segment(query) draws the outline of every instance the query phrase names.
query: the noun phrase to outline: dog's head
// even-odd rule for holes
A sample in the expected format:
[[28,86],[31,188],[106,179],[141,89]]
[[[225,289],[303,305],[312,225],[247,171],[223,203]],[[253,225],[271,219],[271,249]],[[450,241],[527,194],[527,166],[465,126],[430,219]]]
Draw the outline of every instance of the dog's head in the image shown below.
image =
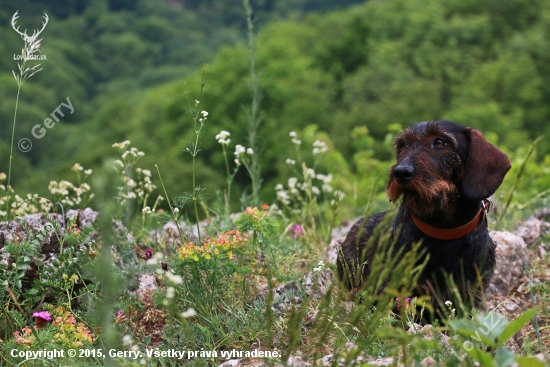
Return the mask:
[[403,194],[403,204],[416,215],[430,215],[437,211],[445,210],[451,200],[462,198],[477,201],[487,198],[497,190],[511,166],[507,156],[484,138],[480,132],[449,121],[436,121],[419,123],[407,129],[394,140],[397,158],[397,163],[391,168],[387,192],[389,199],[394,202]]

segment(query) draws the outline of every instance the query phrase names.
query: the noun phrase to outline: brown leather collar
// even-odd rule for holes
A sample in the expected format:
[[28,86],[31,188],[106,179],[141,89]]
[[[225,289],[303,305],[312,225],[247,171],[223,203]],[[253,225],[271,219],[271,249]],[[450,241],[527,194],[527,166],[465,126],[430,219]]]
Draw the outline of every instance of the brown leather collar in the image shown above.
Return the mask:
[[447,229],[438,228],[421,221],[420,219],[411,213],[411,218],[416,226],[425,234],[431,237],[442,240],[454,240],[465,236],[474,230],[492,205],[492,203],[487,198],[488,202],[484,201],[482,202],[482,206],[474,218],[469,222],[459,227]]

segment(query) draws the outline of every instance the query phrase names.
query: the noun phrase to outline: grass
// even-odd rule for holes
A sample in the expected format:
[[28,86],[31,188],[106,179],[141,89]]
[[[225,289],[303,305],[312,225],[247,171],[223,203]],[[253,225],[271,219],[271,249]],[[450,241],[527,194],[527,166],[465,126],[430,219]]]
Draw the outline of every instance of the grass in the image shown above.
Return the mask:
[[[541,250],[549,238],[546,232],[530,250],[534,259],[526,271],[528,280],[523,292],[514,296],[519,306],[515,312],[469,312],[463,309],[459,293],[448,306],[448,318],[430,327],[417,324],[422,312],[431,312],[424,299],[407,299],[422,268],[423,253],[418,245],[398,262],[378,254],[371,266],[373,270],[362,293],[352,302],[335,277],[335,267],[327,257],[333,230],[344,212],[358,212],[337,188],[340,182],[322,165],[331,144],[326,137],[302,142],[299,132],[289,132],[297,155],[284,158],[295,177],[276,187],[277,203],[260,205],[259,188],[261,180],[255,137],[260,125],[258,74],[255,70],[252,19],[249,3],[244,0],[249,28],[252,106],[248,116],[250,149],[236,144],[234,165],[226,156],[231,143],[226,132],[218,137],[226,164],[228,192],[209,205],[202,199],[209,189],[196,181],[195,169],[202,128],[209,113],[199,109],[199,98],[188,104],[195,135],[187,150],[192,157],[191,193],[176,198],[163,187],[160,168],[156,166],[163,197],[152,200],[157,189],[148,170],[136,166],[142,153],[128,141],[113,144],[122,159],[107,162],[100,175],[75,165],[79,183],[56,182],[50,186],[52,197],[66,209],[84,207],[88,200],[100,216],[91,226],[82,226],[76,218],[64,223],[49,219],[53,229],[34,230],[22,224],[15,236],[4,238],[0,268],[0,364],[26,366],[91,365],[100,364],[130,366],[215,366],[230,358],[240,358],[249,366],[258,361],[270,366],[301,358],[312,363],[331,355],[331,365],[365,365],[373,358],[392,357],[394,362],[413,366],[430,357],[441,365],[538,366],[535,354],[548,352],[550,345],[547,302],[550,297],[550,281],[548,277],[548,255]],[[232,215],[229,211],[231,183],[241,164],[248,171],[253,188],[252,196],[243,195],[243,210]],[[497,224],[512,230],[516,216],[509,208],[517,208],[523,197],[513,198],[530,163],[524,159]],[[61,357],[50,359],[45,351],[77,349],[79,358]],[[192,203],[191,211],[198,219],[200,206],[208,215],[203,223],[184,218],[186,203]],[[8,205],[5,209],[13,215],[36,211],[36,207],[17,205],[18,213]],[[48,312],[52,319],[44,324],[34,312]],[[313,149],[312,163],[302,159],[305,149]],[[367,212],[375,205],[377,194],[370,192]],[[14,192],[7,191],[8,203],[16,202]],[[54,243],[49,251],[43,251],[44,243]],[[165,198],[169,212],[159,208]],[[377,292],[384,282],[385,292]],[[382,244],[390,239],[383,234]]]
[[[532,295],[528,290],[519,310],[538,308],[538,328],[529,322],[532,316],[528,314],[515,323],[504,322],[513,331],[522,329],[527,340],[520,351],[509,352],[497,338],[476,340],[471,337],[489,321],[482,314],[453,318],[430,330],[418,326],[408,333],[418,315],[413,303],[421,304],[423,300],[414,300],[398,314],[392,312],[397,297],[406,298],[420,269],[417,264],[420,253],[412,251],[399,264],[374,263],[378,276],[369,278],[362,303],[350,302],[333,278],[334,266],[325,264],[326,236],[314,233],[334,220],[335,197],[330,191],[317,195],[306,165],[303,176],[295,185],[308,183],[287,204],[250,207],[237,215],[225,215],[210,219],[211,226],[203,227],[201,240],[191,235],[192,223],[181,222],[180,231],[170,232],[163,230],[166,213],[157,211],[143,212],[144,199],[127,194],[138,187],[144,187],[139,179],[119,192],[117,201],[109,197],[113,189],[128,181],[129,167],[91,178],[95,196],[93,205],[101,208],[100,218],[93,227],[80,227],[70,220],[66,226],[72,230],[56,234],[65,248],[52,263],[39,262],[41,244],[50,232],[35,233],[29,228],[24,240],[5,244],[3,251],[11,259],[0,280],[6,291],[2,297],[2,360],[4,364],[37,365],[87,365],[102,362],[126,365],[176,366],[180,362],[168,357],[147,357],[147,353],[176,350],[186,352],[186,363],[197,366],[218,365],[229,356],[240,356],[248,363],[261,360],[269,365],[298,356],[311,362],[332,354],[337,365],[349,365],[358,360],[366,361],[368,357],[392,357],[409,366],[429,357],[446,365],[499,364],[503,356],[524,365],[535,363],[532,355],[549,350],[548,311],[540,306],[549,299],[550,284],[546,278],[548,256],[535,258],[530,276]],[[26,361],[11,355],[11,350],[31,351],[65,349],[75,345],[81,349],[100,350],[107,358],[89,354],[78,360],[67,358]],[[60,319],[36,330],[31,314],[41,309]],[[138,279],[147,274],[154,275],[155,290],[141,292]],[[108,350],[140,351],[142,358],[109,357]],[[138,208],[139,214],[125,223],[127,206]],[[126,226],[113,231],[112,218],[122,218]],[[547,233],[532,249],[538,252],[548,238]],[[376,295],[380,284],[387,279],[386,293]],[[255,357],[259,351],[270,352],[270,358]],[[302,231],[289,230],[295,223],[304,226]],[[87,241],[92,230],[101,235]],[[127,233],[133,233],[138,242],[129,241]],[[505,315],[511,319],[520,316],[520,312]],[[170,215],[181,220],[173,210]]]

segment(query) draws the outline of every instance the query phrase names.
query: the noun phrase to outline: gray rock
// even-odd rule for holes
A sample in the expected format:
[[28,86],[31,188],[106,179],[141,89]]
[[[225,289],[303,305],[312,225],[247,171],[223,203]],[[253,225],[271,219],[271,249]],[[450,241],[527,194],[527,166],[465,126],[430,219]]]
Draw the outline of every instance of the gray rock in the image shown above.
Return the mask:
[[527,245],[533,244],[537,239],[541,237],[541,228],[544,222],[542,220],[538,219],[532,217],[517,228],[513,233],[515,234],[523,239]]
[[158,283],[155,276],[152,274],[144,274],[139,277],[139,286],[137,292],[139,299],[143,301],[148,293],[150,293],[158,289],[159,287]]
[[526,252],[527,245],[522,238],[510,232],[496,231],[491,231],[490,235],[496,247],[496,266],[489,286],[487,290],[487,298],[490,300],[492,296],[496,295],[507,296],[521,281],[524,274],[524,270],[529,264],[529,255],[527,250]]

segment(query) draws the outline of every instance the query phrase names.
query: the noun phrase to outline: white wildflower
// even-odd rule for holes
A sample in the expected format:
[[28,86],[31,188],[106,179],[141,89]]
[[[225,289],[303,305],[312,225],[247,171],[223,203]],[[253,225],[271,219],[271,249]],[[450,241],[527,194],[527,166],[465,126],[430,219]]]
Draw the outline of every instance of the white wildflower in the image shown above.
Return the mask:
[[217,134],[215,138],[218,139],[224,139],[230,136],[230,133],[224,130],[223,130],[218,134]]
[[122,344],[125,346],[129,346],[133,344],[133,339],[131,335],[125,335],[122,339]]
[[288,185],[290,188],[294,188],[295,187],[298,180],[296,177],[292,177],[288,179]]
[[82,171],[83,169],[83,168],[80,164],[76,163],[75,163],[71,169],[73,171],[80,171],[78,170]]
[[316,140],[313,144],[313,155],[317,155],[326,152],[328,149],[328,147],[326,143],[320,140]]
[[248,148],[246,151],[246,152],[248,155],[252,155],[253,153],[253,149],[252,148]]
[[188,308],[187,310],[181,313],[181,317],[186,318],[188,318],[193,317],[197,315],[196,311],[192,308]]
[[183,279],[180,275],[176,275],[171,272],[172,271],[167,271],[165,274],[166,276],[172,283],[177,284],[181,284],[183,283]]
[[235,151],[234,155],[238,157],[242,154],[246,152],[246,148],[244,146],[240,145],[236,145],[235,147]]
[[290,204],[290,197],[287,191],[283,190],[279,191],[277,191],[277,199],[281,201],[283,204],[288,205]]
[[168,299],[174,298],[175,292],[175,288],[173,287],[167,287],[166,292],[166,298],[170,298]]

